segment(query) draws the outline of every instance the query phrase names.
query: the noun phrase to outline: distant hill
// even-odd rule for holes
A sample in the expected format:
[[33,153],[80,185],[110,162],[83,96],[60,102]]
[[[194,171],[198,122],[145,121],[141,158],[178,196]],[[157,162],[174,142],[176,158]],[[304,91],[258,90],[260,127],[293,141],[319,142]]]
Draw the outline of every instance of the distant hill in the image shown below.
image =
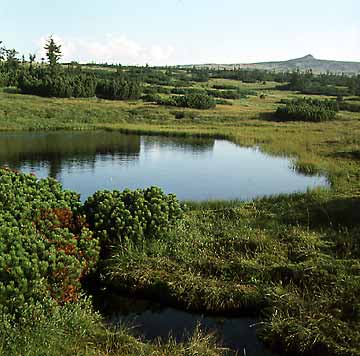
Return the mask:
[[297,69],[304,71],[311,68],[314,73],[324,73],[328,71],[335,73],[360,74],[360,62],[337,61],[317,59],[310,54],[303,57],[284,61],[264,62],[245,64],[213,64],[195,65],[195,67],[200,68],[202,67],[226,69],[235,68],[241,68],[258,69],[280,71],[292,71]]

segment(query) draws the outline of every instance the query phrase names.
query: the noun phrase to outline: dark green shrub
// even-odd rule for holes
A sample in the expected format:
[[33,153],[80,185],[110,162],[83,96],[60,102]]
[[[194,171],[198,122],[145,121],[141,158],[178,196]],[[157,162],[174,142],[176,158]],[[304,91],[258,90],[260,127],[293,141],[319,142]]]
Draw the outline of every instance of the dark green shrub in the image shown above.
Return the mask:
[[178,106],[189,107],[189,108],[198,109],[212,109],[216,107],[216,103],[214,99],[211,97],[207,95],[203,94],[189,94],[191,95],[186,95],[182,97],[178,97]]
[[182,88],[174,87],[176,88],[172,88],[171,91],[172,94],[184,95],[197,94],[206,94],[205,90],[196,88]]
[[140,84],[136,81],[123,78],[117,78],[112,80],[99,80],[96,87],[96,96],[100,98],[112,100],[128,100],[139,99],[141,95],[141,89]]
[[291,104],[284,107],[279,107],[276,112],[276,117],[282,121],[300,121],[319,122],[333,120],[336,116],[336,112],[329,110],[313,106],[306,105],[300,106]]
[[166,99],[157,100],[157,104],[162,105],[182,107],[197,109],[212,109],[216,107],[216,103],[215,99],[205,94],[187,94],[189,95],[176,96],[172,96]]
[[209,73],[207,70],[203,70],[202,69],[198,70],[193,70],[192,72],[191,79],[196,82],[208,82],[209,78]]
[[167,87],[162,86],[158,86],[154,85],[156,86],[147,86],[143,88],[143,93],[146,94],[171,94],[171,89]]
[[355,76],[351,77],[344,75],[326,73],[314,76],[313,74],[308,72],[302,73],[297,71],[292,73],[288,73],[287,84],[276,87],[281,90],[289,90],[298,91],[304,94],[311,94],[333,96],[344,96],[352,94],[355,94],[354,90],[358,80]]
[[155,88],[157,93],[164,94],[169,94],[171,93],[171,89],[167,87],[161,86],[156,86],[153,88]]
[[281,98],[280,103],[284,104],[288,104],[300,106],[305,105],[313,106],[333,111],[339,111],[339,103],[336,101],[327,99],[323,100],[310,98],[302,97],[304,98],[288,99],[282,99]]
[[175,118],[177,119],[181,119],[185,118],[185,112],[181,111],[178,111],[174,113]]
[[344,101],[343,101],[339,103],[339,109],[341,110],[353,112],[360,112],[360,103],[352,103]]
[[301,98],[303,99],[286,100],[282,99],[280,103],[286,103],[286,107],[278,107],[276,113],[276,117],[282,121],[300,121],[319,122],[332,120],[336,118],[336,113],[339,109],[338,103],[333,100],[325,100],[311,99]]
[[74,74],[66,72],[63,72],[52,75],[45,72],[41,72],[33,74],[29,72],[23,72],[19,78],[19,88],[26,94],[30,94],[48,97],[61,97],[65,98],[76,97],[95,97],[96,79],[94,76],[87,74]]
[[147,94],[145,95],[144,95],[140,98],[145,102],[153,102],[157,103],[162,100],[161,96],[157,94]]
[[172,79],[171,75],[169,75],[159,70],[151,68],[146,68],[144,72],[143,68],[140,67],[136,70],[140,70],[143,78],[143,81],[147,83],[162,86],[171,85],[172,81]]
[[146,189],[140,189],[133,191],[127,189],[122,192],[118,191],[100,191],[88,198],[84,205],[84,209],[90,226],[100,240],[102,247],[106,250],[111,246],[126,241],[131,241],[135,243],[141,243],[147,239],[156,239],[166,232],[170,225],[176,222],[182,215],[182,210],[179,202],[173,194],[166,195],[158,187],[153,187]]
[[0,87],[18,86],[18,78],[19,74],[18,71],[14,72],[2,72],[0,69]]
[[77,300],[80,293],[80,282],[82,277],[93,268],[98,258],[98,243],[85,223],[85,219],[77,213],[80,206],[79,197],[74,193],[62,190],[61,185],[52,179],[38,180],[32,176],[0,169],[0,302],[6,311],[13,313],[25,303],[33,303],[46,297],[50,297],[60,303]]
[[217,84],[213,85],[213,88],[219,90],[234,90],[238,89],[238,86],[229,84]]
[[143,89],[143,93],[146,95],[153,95],[158,93],[155,87],[151,86],[145,86]]
[[340,103],[344,101],[344,97],[342,95],[338,95],[336,99],[337,102]]

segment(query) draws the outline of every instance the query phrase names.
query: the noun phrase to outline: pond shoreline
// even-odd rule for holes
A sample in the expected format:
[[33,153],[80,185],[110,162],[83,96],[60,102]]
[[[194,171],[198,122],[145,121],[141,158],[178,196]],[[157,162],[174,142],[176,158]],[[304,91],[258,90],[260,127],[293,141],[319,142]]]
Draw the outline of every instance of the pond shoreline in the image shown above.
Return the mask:
[[248,148],[240,147],[226,140],[188,137],[143,136],[131,134],[123,134],[117,131],[89,131],[85,132],[71,131],[19,132],[0,133],[0,146],[5,147],[0,154],[0,165],[6,166],[44,178],[48,175],[62,182],[65,188],[81,193],[83,201],[97,190],[130,189],[143,188],[150,185],[159,186],[167,193],[175,193],[179,199],[198,201],[239,199],[245,202],[259,197],[306,190],[321,186],[327,189],[328,185],[326,177],[315,173],[311,174],[297,173],[290,158],[264,154],[257,148]]
[[166,339],[170,335],[178,342],[183,342],[199,328],[206,333],[213,333],[223,347],[227,347],[236,352],[241,354],[244,352],[249,356],[276,355],[267,349],[256,336],[256,327],[261,322],[248,315],[220,315],[206,314],[167,306],[162,303],[155,302],[145,299],[137,298],[116,294],[112,291],[106,290],[94,297],[94,304],[96,309],[101,311],[105,318],[105,323],[109,325],[118,325],[124,323],[132,328],[134,333],[139,336],[150,342],[161,339]]
[[[259,147],[262,152],[293,157],[297,167],[305,172],[325,174],[329,181],[330,189],[269,197],[248,202],[230,201],[192,203],[183,223],[174,230],[169,238],[157,241],[140,249],[128,249],[115,256],[117,260],[110,267],[112,271],[121,274],[120,282],[130,280],[143,288],[171,287],[177,298],[183,298],[183,305],[200,302],[209,310],[215,310],[223,301],[236,300],[236,284],[256,285],[272,306],[261,311],[267,323],[262,325],[261,339],[273,349],[280,349],[289,354],[345,355],[352,356],[357,352],[358,324],[358,275],[359,265],[358,232],[360,194],[359,167],[356,154],[358,148],[359,114],[341,113],[339,118],[333,122],[313,124],[303,123],[277,123],[260,120],[256,109],[241,117],[231,118],[221,107],[215,112],[199,113],[199,118],[192,120],[173,120],[169,108],[146,107],[141,104],[116,103],[81,100],[60,100],[0,94],[3,111],[9,113],[1,127],[30,129],[34,131],[45,128],[64,129],[101,129],[155,135],[201,136],[205,138],[224,138],[245,147]],[[140,354],[139,350],[154,351],[156,346],[141,344],[138,340],[132,339],[127,343],[139,348],[132,354]],[[101,344],[106,330],[92,339],[92,345]],[[72,335],[73,325],[62,333]],[[113,108],[108,118],[105,106]],[[62,330],[59,325],[48,330]],[[167,112],[164,118],[154,116]],[[47,119],[48,111],[53,115]],[[229,285],[228,291],[222,285]],[[345,156],[338,152],[348,152]],[[217,282],[221,287],[215,288]]]

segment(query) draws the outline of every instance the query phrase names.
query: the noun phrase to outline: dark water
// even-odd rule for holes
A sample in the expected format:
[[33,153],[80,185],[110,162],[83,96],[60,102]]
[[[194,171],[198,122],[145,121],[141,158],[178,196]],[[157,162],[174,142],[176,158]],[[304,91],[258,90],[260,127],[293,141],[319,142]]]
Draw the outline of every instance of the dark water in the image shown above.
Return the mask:
[[152,341],[158,338],[165,340],[171,335],[176,341],[183,341],[189,338],[199,325],[201,331],[207,333],[214,333],[218,341],[221,345],[234,351],[232,354],[252,356],[271,356],[275,354],[267,350],[256,336],[256,328],[257,320],[250,317],[240,317],[228,318],[211,316],[207,316],[186,312],[171,308],[165,308],[151,302],[144,301],[125,298],[114,295],[107,295],[105,299],[101,299],[103,314],[108,315],[108,322],[115,324],[124,324],[131,327],[132,333],[142,337],[146,340]]
[[262,153],[257,149],[243,148],[224,140],[192,138],[173,138],[153,136],[126,135],[116,132],[97,131],[93,132],[73,132],[59,131],[57,132],[30,132],[0,133],[0,166],[7,166],[27,172],[34,172],[39,178],[50,176],[62,182],[64,187],[81,193],[83,200],[96,191],[102,189],[117,189],[122,190],[127,187],[132,189],[154,185],[160,186],[167,193],[175,193],[181,200],[232,199],[248,200],[260,196],[301,191],[318,186],[328,186],[325,177],[313,176],[306,176],[295,171],[290,159],[270,156]]

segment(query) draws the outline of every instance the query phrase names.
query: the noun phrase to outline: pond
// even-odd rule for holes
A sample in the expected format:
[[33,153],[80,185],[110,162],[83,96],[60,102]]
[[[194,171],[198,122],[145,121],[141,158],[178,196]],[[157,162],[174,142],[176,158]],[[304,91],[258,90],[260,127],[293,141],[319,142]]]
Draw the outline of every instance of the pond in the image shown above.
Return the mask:
[[329,186],[324,176],[307,176],[294,171],[290,158],[276,157],[265,154],[256,148],[243,148],[225,140],[197,138],[181,138],[153,136],[126,135],[118,132],[96,131],[57,131],[55,132],[22,132],[0,133],[0,165],[35,174],[40,178],[50,176],[59,180],[66,189],[70,189],[80,193],[83,201],[97,190],[130,189],[147,187],[153,185],[159,186],[167,193],[174,193],[182,200],[234,199],[249,200],[258,197],[282,193],[300,192],[319,186]]
[[97,307],[101,309],[103,314],[107,316],[107,322],[117,325],[125,325],[131,328],[131,332],[135,335],[142,337],[146,340],[151,341],[158,339],[167,340],[170,334],[177,342],[186,341],[196,330],[198,326],[203,333],[212,333],[223,347],[233,350],[231,354],[240,356],[244,355],[249,356],[274,356],[275,354],[267,350],[257,337],[256,333],[257,321],[255,318],[246,316],[236,317],[204,316],[205,315],[182,311],[168,307],[163,307],[156,303],[138,299],[131,299],[113,294],[107,294],[103,296],[98,295],[98,303]]

